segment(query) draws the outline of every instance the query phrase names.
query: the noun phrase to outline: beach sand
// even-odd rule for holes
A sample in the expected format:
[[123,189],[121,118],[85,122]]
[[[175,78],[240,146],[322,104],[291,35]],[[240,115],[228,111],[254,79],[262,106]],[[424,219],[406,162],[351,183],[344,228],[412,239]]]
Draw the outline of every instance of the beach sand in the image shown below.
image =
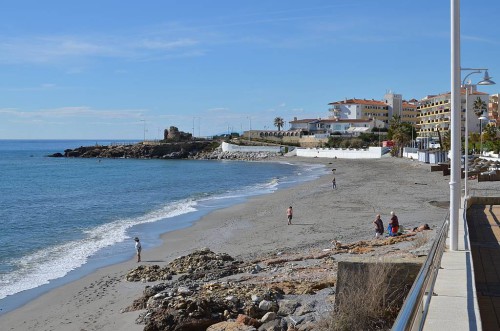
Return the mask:
[[[190,227],[161,235],[164,245],[142,252],[143,264],[166,264],[178,256],[185,255],[198,248],[207,247],[216,252],[224,252],[239,259],[250,259],[262,255],[279,252],[305,252],[309,249],[321,247],[330,248],[332,239],[347,243],[364,239],[370,239],[374,236],[372,221],[377,213],[381,213],[385,226],[388,221],[390,211],[394,210],[402,226],[411,228],[427,222],[433,229],[441,225],[448,211],[449,191],[449,176],[444,176],[439,172],[430,172],[430,165],[416,161],[388,157],[375,160],[312,159],[292,157],[282,159],[288,162],[321,163],[337,171],[315,180],[269,194],[251,198],[245,203],[210,213]],[[53,290],[13,311],[0,316],[1,330],[143,330],[143,325],[134,324],[139,312],[121,312],[141,295],[146,284],[126,282],[123,275],[138,265],[133,257],[130,261],[103,268],[81,279]],[[294,210],[293,225],[287,225],[286,210],[291,204]],[[338,188],[333,191],[331,180],[335,176]],[[131,251],[135,250],[131,243]]]

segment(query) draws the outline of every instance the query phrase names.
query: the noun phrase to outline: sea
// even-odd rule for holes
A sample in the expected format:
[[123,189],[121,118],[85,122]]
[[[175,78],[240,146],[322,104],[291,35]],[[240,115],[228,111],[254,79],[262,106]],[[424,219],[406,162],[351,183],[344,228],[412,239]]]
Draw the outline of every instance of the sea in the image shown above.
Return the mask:
[[259,162],[194,160],[54,158],[47,155],[82,146],[136,143],[136,141],[109,140],[0,140],[0,315],[16,308],[52,289],[78,279],[102,267],[132,259],[135,252],[132,238],[139,237],[144,251],[161,244],[160,235],[167,232],[188,227],[211,211],[244,202],[252,196],[261,195],[317,178],[328,172],[320,165],[294,165],[284,162]]

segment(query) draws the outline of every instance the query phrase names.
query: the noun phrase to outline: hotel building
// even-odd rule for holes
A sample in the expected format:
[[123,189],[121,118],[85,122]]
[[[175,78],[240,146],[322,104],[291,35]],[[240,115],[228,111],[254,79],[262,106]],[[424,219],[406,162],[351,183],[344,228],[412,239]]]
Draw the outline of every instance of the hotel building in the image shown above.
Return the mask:
[[[420,100],[418,108],[420,113],[417,124],[417,140],[430,139],[437,141],[440,133],[443,137],[443,135],[450,130],[451,122],[450,123],[451,115],[451,93],[448,93],[436,95],[429,95]],[[461,121],[462,135],[464,135],[465,127],[465,118],[467,115],[468,129],[469,133],[480,131],[480,122],[475,112],[474,106],[478,99],[484,103],[485,116],[487,107],[489,100],[489,94],[477,91],[476,85],[465,85],[469,89],[469,93],[466,105],[466,96],[465,89],[461,89]]]
[[418,119],[418,113],[417,100],[404,101],[401,94],[395,94],[390,91],[384,95],[384,101],[361,99],[347,99],[330,103],[330,111],[333,115],[331,117],[339,119],[360,119],[364,120],[375,119],[383,122],[387,128],[390,120],[394,115],[400,116],[402,122],[406,122],[415,125]]

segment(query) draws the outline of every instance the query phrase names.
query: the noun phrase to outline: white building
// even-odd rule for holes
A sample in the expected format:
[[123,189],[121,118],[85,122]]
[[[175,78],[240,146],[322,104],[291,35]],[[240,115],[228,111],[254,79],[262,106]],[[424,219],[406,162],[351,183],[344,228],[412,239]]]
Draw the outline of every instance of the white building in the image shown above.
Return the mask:
[[373,128],[385,128],[385,123],[376,119],[342,119],[338,118],[318,119],[297,119],[295,116],[294,120],[289,122],[291,126],[290,131],[299,130],[307,135],[336,134],[347,135],[345,134],[354,135],[358,135],[362,133],[371,133]]
[[347,99],[340,101],[329,103],[331,107],[330,110],[333,114],[332,118],[345,119],[362,119],[366,120],[371,119],[375,119],[383,122],[387,128],[391,118],[395,115],[400,116],[402,122],[406,122],[413,125],[417,122],[418,116],[417,101],[411,102],[404,101],[401,94],[395,94],[389,91],[384,96],[384,101],[361,99]]

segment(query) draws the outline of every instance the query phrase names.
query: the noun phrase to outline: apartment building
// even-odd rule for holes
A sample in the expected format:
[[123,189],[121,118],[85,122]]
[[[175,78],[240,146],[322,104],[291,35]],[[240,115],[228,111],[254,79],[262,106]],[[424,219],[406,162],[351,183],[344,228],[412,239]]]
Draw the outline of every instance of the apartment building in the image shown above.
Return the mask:
[[389,120],[389,106],[384,102],[375,100],[359,99],[354,98],[352,99],[347,99],[340,101],[329,103],[331,107],[329,110],[334,115],[331,117],[339,119],[364,120],[375,119],[383,122],[387,124]]
[[[417,124],[417,140],[432,138],[437,141],[439,134],[443,135],[450,130],[451,122],[451,92],[437,95],[429,95],[420,100],[418,107],[419,113]],[[465,118],[467,115],[468,129],[469,133],[480,131],[480,122],[475,111],[479,100],[483,101],[485,111],[489,101],[489,94],[477,91],[476,85],[465,85],[470,90],[466,99],[466,88],[461,89],[461,120],[462,136],[465,129]]]
[[384,96],[384,101],[388,106],[388,114],[389,120],[395,115],[400,117],[402,122],[411,123],[409,124],[415,125],[418,119],[418,110],[417,108],[418,104],[418,100],[414,99],[407,101],[403,100],[402,95],[393,93],[392,91],[388,91]]
[[342,119],[361,119],[365,120],[374,119],[381,121],[388,127],[390,119],[395,115],[400,117],[402,121],[415,125],[418,120],[418,101],[414,99],[407,101],[403,100],[402,95],[393,93],[392,91],[388,91],[384,96],[383,101],[362,99],[347,99],[330,103],[330,110],[333,118]]

